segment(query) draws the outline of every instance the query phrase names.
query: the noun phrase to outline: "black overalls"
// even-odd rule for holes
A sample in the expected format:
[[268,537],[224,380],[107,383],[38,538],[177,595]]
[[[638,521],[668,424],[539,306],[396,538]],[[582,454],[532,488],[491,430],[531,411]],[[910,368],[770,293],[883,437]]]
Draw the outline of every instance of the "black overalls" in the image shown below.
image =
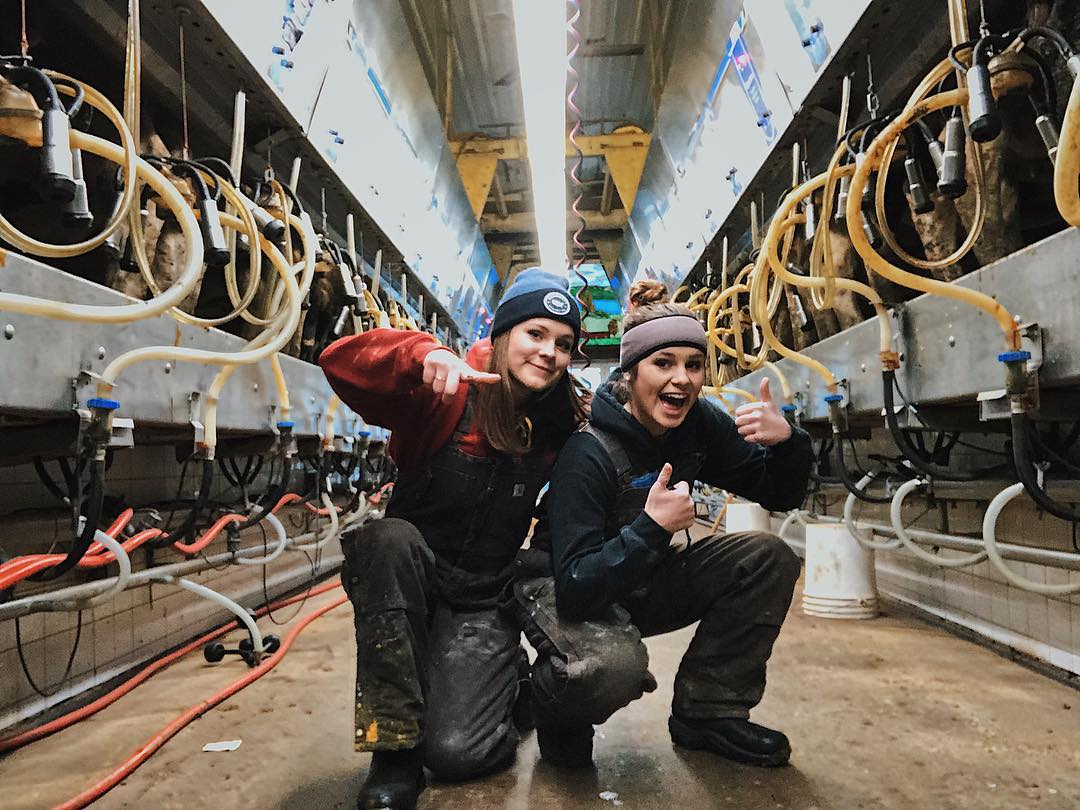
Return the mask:
[[398,750],[424,745],[425,765],[442,778],[463,779],[494,770],[511,762],[519,738],[511,717],[518,690],[521,628],[505,606],[514,558],[528,532],[536,500],[550,473],[550,460],[538,449],[519,459],[502,454],[483,459],[465,454],[460,446],[472,423],[472,392],[451,440],[420,469],[401,474],[384,519],[373,520],[343,538],[345,562],[341,576],[354,607],[358,654],[355,709],[356,747],[359,751]]
[[[514,588],[524,615],[524,632],[539,654],[533,668],[532,692],[543,715],[565,725],[602,724],[614,712],[657,686],[648,669],[648,654],[641,638],[670,632],[701,621],[676,675],[672,713],[685,720],[745,718],[763,695],[767,660],[786,614],[800,569],[799,559],[780,539],[768,533],[713,535],[690,544],[669,547],[647,583],[618,605],[611,605],[603,615],[578,623],[561,619],[556,612],[553,580],[548,577],[520,581]],[[605,516],[605,537],[612,537],[636,519],[644,507],[657,471],[634,470],[618,438],[590,424],[584,430],[597,438],[610,456],[618,477],[618,493]],[[680,457],[669,460],[674,470],[670,481],[694,481],[705,460],[703,454],[686,449]]]

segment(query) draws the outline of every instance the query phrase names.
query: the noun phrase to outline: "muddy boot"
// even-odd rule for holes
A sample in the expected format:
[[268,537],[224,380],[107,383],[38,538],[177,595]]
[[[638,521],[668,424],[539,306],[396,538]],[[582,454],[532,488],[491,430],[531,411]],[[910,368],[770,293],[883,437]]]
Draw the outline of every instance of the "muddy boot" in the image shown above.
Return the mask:
[[357,810],[375,810],[379,808],[387,810],[414,810],[419,796],[426,785],[422,764],[422,753],[419,748],[397,751],[373,751],[370,769],[357,801]]
[[524,650],[520,650],[520,654],[518,662],[518,692],[513,709],[513,722],[519,734],[523,735],[536,728],[536,722],[533,710],[531,674],[531,666]]
[[681,720],[673,716],[669,720],[669,730],[674,743],[684,748],[710,751],[737,762],[765,767],[776,767],[787,763],[791,753],[790,743],[784,734],[741,718],[725,718],[710,720]]
[[559,767],[581,769],[592,767],[592,746],[594,731],[592,724],[569,724],[555,720],[549,716],[534,701],[533,708],[536,724],[537,741],[542,759],[549,764]]

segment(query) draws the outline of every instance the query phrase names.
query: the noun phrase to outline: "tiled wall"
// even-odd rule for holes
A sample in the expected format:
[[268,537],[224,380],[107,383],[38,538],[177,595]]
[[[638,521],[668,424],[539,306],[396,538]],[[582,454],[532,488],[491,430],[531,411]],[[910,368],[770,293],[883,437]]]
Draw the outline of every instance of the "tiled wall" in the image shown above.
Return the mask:
[[[231,614],[211,602],[176,587],[157,584],[125,591],[110,602],[83,614],[82,633],[69,676],[62,677],[76,636],[77,616],[72,613],[35,614],[20,620],[23,653],[29,671],[40,687],[55,694],[47,699],[36,694],[22,672],[17,652],[15,621],[0,621],[0,729],[36,714],[233,618]],[[0,469],[0,542],[10,555],[47,550],[56,535],[65,540],[70,534],[70,516],[40,484],[30,464]],[[179,468],[171,447],[137,447],[117,454],[108,476],[107,494],[135,506],[172,499],[177,491]],[[224,594],[246,607],[256,608],[264,604],[262,566],[233,566],[192,575],[190,579]],[[267,569],[267,591],[271,599],[312,579],[312,567],[306,555],[287,551]],[[340,566],[341,555],[338,541],[331,541],[323,550],[315,573],[324,575]],[[214,498],[234,498],[227,483],[219,475],[213,490]],[[242,539],[246,546],[262,540],[262,532],[256,528],[247,531]],[[156,552],[158,565],[182,559],[170,551]],[[16,596],[24,596],[48,586],[21,583]],[[282,516],[290,535],[305,531],[290,524],[288,513]],[[138,551],[131,558],[136,571],[146,565]],[[196,477],[191,469],[185,489],[189,497]],[[68,585],[88,578],[84,573],[62,580]],[[266,634],[277,628],[263,620],[259,625]],[[264,488],[265,480],[254,485],[255,494]],[[220,544],[209,548],[210,553],[223,550]]]
[[[902,550],[874,552],[878,593],[967,628],[981,635],[1073,674],[1080,675],[1080,593],[1065,596],[1047,597],[1013,586],[988,560],[959,570],[947,569],[927,563]],[[1020,574],[1032,580],[1049,584],[1072,584],[1080,588],[1080,572],[1021,562],[1007,561]],[[796,524],[786,532],[785,538],[802,556],[805,552],[800,527]],[[1020,538],[1013,536],[1001,540],[1016,543]],[[1022,515],[1012,515],[1013,521],[1022,523]],[[774,528],[779,528],[779,521],[774,520]]]

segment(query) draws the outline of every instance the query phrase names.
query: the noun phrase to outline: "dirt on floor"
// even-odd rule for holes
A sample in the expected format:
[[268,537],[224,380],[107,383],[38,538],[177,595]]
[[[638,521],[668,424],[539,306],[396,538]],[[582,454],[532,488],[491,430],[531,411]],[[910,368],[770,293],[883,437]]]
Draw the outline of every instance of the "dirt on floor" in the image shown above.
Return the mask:
[[[673,677],[693,628],[650,640],[649,647],[660,689],[620,712],[597,731],[594,771],[566,773],[540,762],[533,734],[525,737],[512,770],[466,784],[433,784],[422,796],[420,808],[546,808],[613,807],[688,810],[699,808],[1063,808],[1080,808],[1080,693],[942,630],[904,615],[886,615],[871,621],[824,620],[805,617],[796,601],[770,662],[768,690],[752,719],[785,730],[795,751],[789,767],[767,770],[737,765],[704,753],[673,749],[666,726]],[[278,668],[184,729],[150,760],[94,806],[104,808],[351,808],[370,759],[352,751],[353,629],[348,603],[309,625]],[[10,810],[53,807],[96,782],[184,709],[201,701],[247,670],[235,656],[210,666],[196,653],[148,681],[105,711],[65,731],[0,759],[0,807]],[[242,739],[237,751],[203,754],[205,742]],[[310,600],[302,614],[336,597],[334,592]]]

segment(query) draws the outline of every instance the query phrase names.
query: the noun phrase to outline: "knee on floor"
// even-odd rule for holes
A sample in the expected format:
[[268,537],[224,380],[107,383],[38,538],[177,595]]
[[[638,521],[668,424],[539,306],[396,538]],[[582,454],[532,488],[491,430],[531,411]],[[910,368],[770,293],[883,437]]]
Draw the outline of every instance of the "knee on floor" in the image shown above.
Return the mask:
[[508,726],[502,726],[493,737],[499,737],[498,742],[491,738],[478,739],[459,729],[438,730],[428,735],[424,744],[424,764],[438,778],[453,781],[472,779],[505,767],[512,761],[517,741],[516,733]]

